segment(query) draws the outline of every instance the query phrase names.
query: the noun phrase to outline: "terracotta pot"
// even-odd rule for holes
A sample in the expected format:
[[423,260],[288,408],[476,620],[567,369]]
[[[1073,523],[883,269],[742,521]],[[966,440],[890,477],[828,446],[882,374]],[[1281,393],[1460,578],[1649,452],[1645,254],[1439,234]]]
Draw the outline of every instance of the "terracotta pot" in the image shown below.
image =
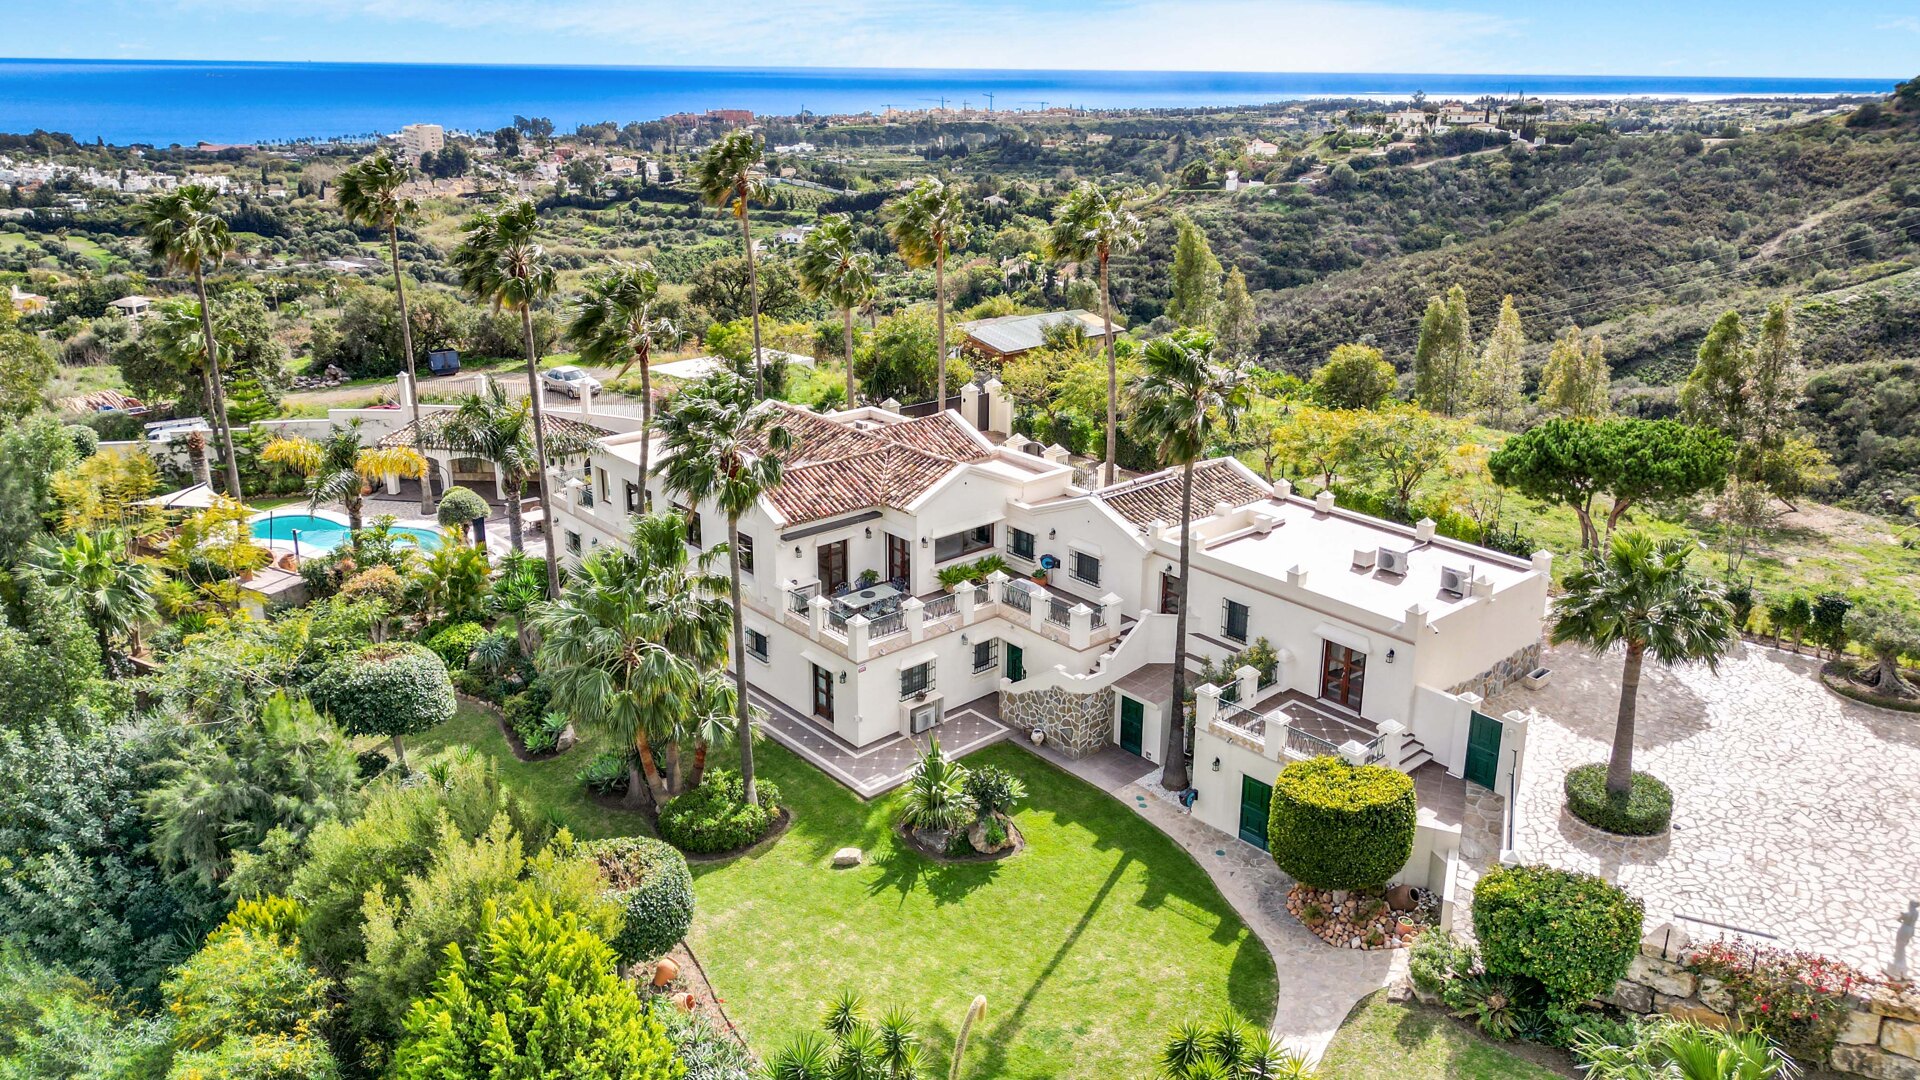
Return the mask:
[[652,985],[656,987],[668,985],[677,977],[679,970],[677,963],[669,957],[662,957],[658,962],[652,980]]
[[682,1011],[689,1012],[694,1011],[696,1003],[695,995],[689,991],[674,996],[673,1001]]

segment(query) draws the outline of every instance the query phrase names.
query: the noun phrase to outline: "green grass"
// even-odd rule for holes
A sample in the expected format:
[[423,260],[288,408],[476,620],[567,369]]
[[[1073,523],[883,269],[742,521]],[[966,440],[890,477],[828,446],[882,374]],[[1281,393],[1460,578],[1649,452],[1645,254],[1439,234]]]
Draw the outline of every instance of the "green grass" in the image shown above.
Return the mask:
[[[1270,1019],[1277,994],[1273,960],[1186,852],[1117,801],[1014,746],[994,746],[968,760],[1004,766],[1025,781],[1031,796],[1015,818],[1031,844],[1025,853],[1000,863],[939,865],[894,842],[895,799],[865,802],[780,746],[765,741],[756,748],[761,775],[777,781],[796,818],[776,844],[750,857],[694,865],[698,905],[691,941],[724,1003],[763,1056],[815,1025],[826,998],[843,988],[858,989],[875,1013],[897,1003],[915,1010],[938,1073],[943,1076],[957,1026],[973,994],[988,997],[986,1019],[973,1035],[965,1075],[976,1078],[1145,1077],[1167,1031],[1179,1020],[1214,1015],[1229,1007],[1260,1024]],[[586,798],[574,775],[601,743],[595,736],[550,762],[525,763],[513,757],[490,714],[464,702],[454,720],[409,742],[410,757],[453,745],[470,745],[495,758],[506,781],[584,838],[645,831],[640,817],[601,807]],[[832,851],[849,844],[866,850],[868,864],[850,871],[829,868]]]
[[[1318,1080],[1521,1080],[1553,1080],[1572,1073],[1548,1068],[1484,1038],[1436,1009],[1388,1002],[1382,990],[1356,1007],[1340,1028],[1319,1065]],[[1552,1052],[1541,1050],[1540,1057],[1546,1058]]]
[[[876,1011],[898,1003],[916,1011],[939,1073],[962,1015],[973,994],[987,996],[986,1021],[974,1033],[964,1075],[981,1078],[1150,1076],[1158,1047],[1174,1023],[1231,1008],[1258,1023],[1269,1021],[1277,993],[1272,959],[1184,850],[1120,803],[1014,746],[997,745],[968,758],[970,764],[996,764],[1020,776],[1031,795],[1015,818],[1030,844],[1022,855],[995,864],[936,865],[895,841],[896,797],[867,803],[778,746],[764,745],[758,759],[796,813],[792,829],[772,849],[724,864],[695,864],[698,911],[691,939],[703,964],[762,1055],[816,1025],[826,998],[844,988],[858,989]],[[833,851],[850,844],[866,851],[869,864],[848,871],[828,868]]]

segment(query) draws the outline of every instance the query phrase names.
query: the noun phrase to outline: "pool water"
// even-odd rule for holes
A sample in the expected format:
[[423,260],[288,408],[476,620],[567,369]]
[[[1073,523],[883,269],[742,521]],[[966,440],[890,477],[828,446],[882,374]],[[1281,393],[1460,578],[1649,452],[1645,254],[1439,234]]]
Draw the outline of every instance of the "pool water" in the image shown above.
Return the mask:
[[[255,539],[292,545],[296,530],[301,551],[324,552],[330,551],[347,541],[349,532],[346,525],[328,519],[306,514],[276,514],[252,521],[251,532]],[[411,543],[423,550],[434,550],[441,546],[442,539],[439,533],[429,529],[395,525],[390,532],[403,542]]]

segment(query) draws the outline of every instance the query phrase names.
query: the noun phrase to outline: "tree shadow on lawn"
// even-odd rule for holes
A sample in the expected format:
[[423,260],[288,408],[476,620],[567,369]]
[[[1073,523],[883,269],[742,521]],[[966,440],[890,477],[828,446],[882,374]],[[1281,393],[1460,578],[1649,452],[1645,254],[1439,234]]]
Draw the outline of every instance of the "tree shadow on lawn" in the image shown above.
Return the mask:
[[867,895],[877,898],[888,892],[896,892],[902,905],[911,893],[922,889],[939,907],[963,901],[976,890],[992,883],[1000,874],[1001,862],[941,863],[894,843],[869,861],[882,872],[867,884]]

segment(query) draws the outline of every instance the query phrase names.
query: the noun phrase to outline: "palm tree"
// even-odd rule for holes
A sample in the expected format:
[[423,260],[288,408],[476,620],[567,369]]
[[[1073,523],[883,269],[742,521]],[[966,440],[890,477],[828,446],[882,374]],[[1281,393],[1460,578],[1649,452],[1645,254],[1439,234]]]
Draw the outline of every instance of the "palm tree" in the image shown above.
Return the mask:
[[1248,406],[1249,394],[1242,371],[1213,362],[1214,338],[1206,330],[1182,329],[1148,344],[1142,354],[1144,377],[1131,388],[1129,409],[1137,436],[1154,446],[1162,461],[1182,465],[1179,574],[1175,658],[1172,668],[1172,721],[1161,785],[1172,791],[1184,790],[1189,782],[1186,755],[1186,667],[1184,660],[1187,638],[1193,478],[1196,463],[1204,453],[1214,428],[1224,425],[1231,431],[1241,410]]
[[300,437],[277,437],[261,451],[261,460],[286,465],[305,476],[309,507],[314,509],[337,501],[345,506],[351,531],[357,534],[363,527],[364,498],[368,486],[389,474],[424,477],[427,466],[425,457],[412,447],[364,446],[357,419],[344,427],[334,427],[323,441]]
[[[183,298],[163,300],[150,316],[142,333],[142,340],[151,344],[159,358],[176,369],[193,372],[200,379],[203,398],[210,409],[213,398],[213,383],[208,368],[208,354],[201,319],[201,307],[197,302]],[[206,439],[196,431],[189,435],[188,446],[197,481],[211,484],[211,473],[205,458]]]
[[936,330],[938,339],[936,404],[938,411],[946,408],[946,375],[948,344],[946,333],[945,263],[949,251],[966,245],[970,230],[965,221],[965,208],[958,189],[930,176],[919,181],[911,191],[893,202],[889,224],[890,233],[904,260],[913,268],[933,266],[935,273]]
[[143,229],[151,256],[172,270],[191,274],[199,301],[205,358],[208,371],[209,401],[222,442],[229,493],[235,500],[242,497],[235,449],[227,413],[214,329],[205,281],[206,270],[219,265],[234,247],[227,223],[216,212],[217,195],[211,187],[189,183],[148,199],[143,209]]
[[1619,644],[1626,648],[1621,691],[1606,784],[1609,795],[1625,799],[1631,789],[1637,695],[1643,660],[1650,653],[1657,662],[1668,665],[1701,660],[1716,672],[1719,659],[1736,637],[1729,607],[1717,582],[1692,570],[1687,563],[1697,545],[1680,537],[1659,542],[1641,531],[1615,536],[1605,554],[1586,554],[1566,579],[1549,638],[1554,644],[1577,643],[1602,653]]
[[1129,206],[1129,193],[1122,191],[1105,192],[1092,182],[1084,182],[1061,203],[1047,238],[1048,255],[1056,261],[1097,260],[1106,346],[1108,374],[1108,403],[1104,483],[1113,484],[1117,477],[1116,453],[1118,437],[1118,385],[1108,263],[1113,252],[1128,250],[1139,243],[1142,223]]
[[[553,514],[544,417],[543,391],[538,379],[538,351],[532,323],[532,307],[555,291],[556,272],[537,236],[537,210],[531,200],[521,199],[495,213],[480,212],[469,224],[465,239],[455,248],[451,260],[467,291],[499,308],[517,310],[521,316],[526,354],[535,469],[544,513]],[[547,559],[548,596],[559,595],[558,559]]]
[[737,691],[737,735],[740,745],[745,803],[757,803],[751,735],[751,712],[746,675],[744,625],[738,614],[742,609],[741,571],[738,550],[740,518],[781,481],[780,456],[792,446],[792,434],[780,423],[780,408],[751,395],[743,380],[724,370],[687,386],[674,399],[674,408],[662,416],[664,462],[659,467],[668,490],[683,495],[691,509],[706,501],[715,502],[727,519],[731,602],[734,615],[732,657]]
[[49,588],[56,601],[72,605],[84,617],[95,633],[102,664],[110,673],[113,669],[111,648],[114,637],[128,636],[133,654],[139,653],[139,626],[156,617],[154,595],[159,579],[152,566],[130,556],[128,542],[119,529],[109,529],[96,532],[79,532],[63,544],[49,537],[37,545],[25,571]]
[[762,142],[747,131],[734,131],[725,136],[706,151],[696,169],[695,181],[703,199],[709,205],[729,209],[737,219],[741,232],[748,274],[754,362],[754,387],[756,398],[764,397],[765,392],[757,277],[749,219],[749,203],[767,201],[767,186],[762,161]]
[[[544,476],[539,443],[535,437],[535,414],[537,395],[525,401],[510,400],[503,386],[489,385],[487,394],[466,394],[437,432],[438,448],[493,462],[503,487],[510,542],[515,552],[524,552],[524,529],[520,496],[529,478]],[[594,440],[571,426],[546,432],[546,449],[563,458],[586,453],[594,447]],[[546,561],[549,590],[556,578],[551,557]]]
[[642,419],[639,463],[640,511],[645,513],[650,501],[647,488],[652,417],[650,354],[656,339],[674,340],[679,333],[672,321],[655,314],[659,298],[659,277],[648,262],[634,264],[617,263],[604,273],[588,279],[585,292],[577,304],[566,334],[584,362],[601,365],[620,364],[616,379],[637,363],[639,367],[642,391]]
[[[412,347],[410,318],[396,234],[400,224],[412,224],[421,218],[417,202],[400,194],[410,177],[410,166],[382,151],[344,170],[335,180],[335,197],[343,215],[350,223],[381,228],[387,235],[395,287],[406,370],[412,387],[411,412],[417,440],[424,434],[420,421],[419,393],[415,357]],[[434,506],[429,475],[421,475],[420,515],[431,516]],[[415,449],[425,458],[425,444],[417,441]]]
[[845,338],[846,374],[846,401],[849,408],[855,405],[853,312],[869,304],[877,290],[873,255],[859,249],[851,216],[843,213],[827,216],[802,242],[797,264],[800,283],[811,296],[829,301],[842,312]]

